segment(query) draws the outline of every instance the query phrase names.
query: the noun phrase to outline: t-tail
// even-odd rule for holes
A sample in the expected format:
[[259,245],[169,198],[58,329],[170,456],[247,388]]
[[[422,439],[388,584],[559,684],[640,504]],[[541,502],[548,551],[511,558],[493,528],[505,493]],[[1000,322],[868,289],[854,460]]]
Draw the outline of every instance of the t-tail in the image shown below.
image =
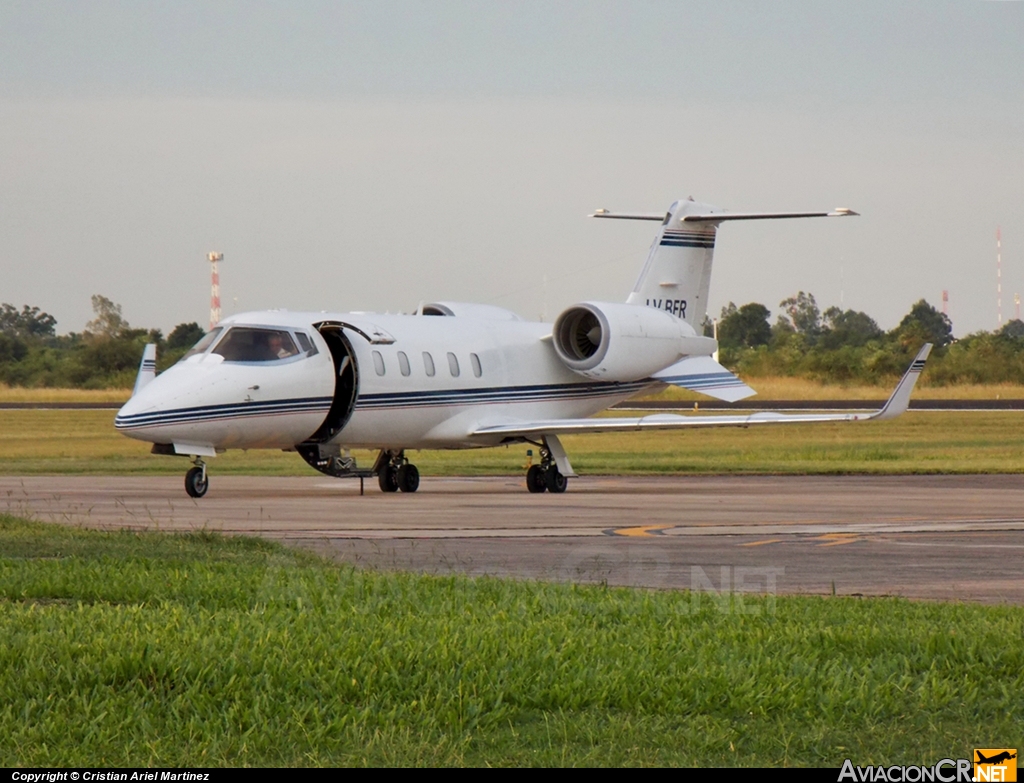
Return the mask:
[[666,214],[628,214],[598,210],[591,217],[659,221],[661,226],[652,244],[646,262],[626,303],[648,306],[667,311],[688,322],[700,334],[707,311],[716,233],[719,225],[724,221],[857,215],[853,210],[842,208],[824,212],[733,213],[689,199],[674,202]]

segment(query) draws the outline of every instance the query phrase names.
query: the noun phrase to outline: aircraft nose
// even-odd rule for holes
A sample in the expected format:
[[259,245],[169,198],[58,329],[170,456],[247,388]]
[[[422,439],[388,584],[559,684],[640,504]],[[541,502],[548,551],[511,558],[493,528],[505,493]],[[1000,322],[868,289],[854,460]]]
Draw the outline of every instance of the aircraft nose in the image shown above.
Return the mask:
[[122,429],[130,422],[132,418],[144,409],[137,397],[131,397],[119,410],[115,417],[115,427]]
[[115,417],[115,428],[122,430],[130,428],[133,424],[137,426],[141,416],[158,408],[157,396],[155,388],[155,381],[134,395],[119,409]]

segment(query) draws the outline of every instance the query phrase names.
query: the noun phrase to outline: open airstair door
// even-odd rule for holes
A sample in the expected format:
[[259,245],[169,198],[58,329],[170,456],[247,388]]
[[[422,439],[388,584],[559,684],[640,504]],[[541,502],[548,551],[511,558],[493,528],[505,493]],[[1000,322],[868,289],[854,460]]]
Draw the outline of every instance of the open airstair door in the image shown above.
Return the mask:
[[356,365],[354,352],[344,332],[344,326],[337,322],[326,322],[315,325],[329,347],[335,370],[335,385],[332,404],[326,418],[318,430],[307,441],[311,443],[325,443],[331,441],[346,425],[354,409],[358,391],[358,369]]

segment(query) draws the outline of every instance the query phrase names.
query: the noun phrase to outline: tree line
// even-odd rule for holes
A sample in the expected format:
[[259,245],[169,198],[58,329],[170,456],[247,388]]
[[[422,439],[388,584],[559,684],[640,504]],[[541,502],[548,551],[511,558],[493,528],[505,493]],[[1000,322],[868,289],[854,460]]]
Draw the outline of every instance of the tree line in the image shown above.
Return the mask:
[[165,338],[159,329],[132,328],[123,316],[121,307],[104,296],[94,295],[92,305],[95,317],[82,333],[56,334],[57,319],[37,308],[26,305],[20,310],[8,303],[0,304],[0,382],[10,386],[97,389],[131,387],[134,383],[144,346],[151,342],[158,345],[158,370],[174,364],[205,332],[197,323],[181,323]]
[[[744,377],[791,376],[836,383],[889,384],[904,371],[922,344],[929,341],[936,346],[926,370],[927,381],[933,384],[1024,382],[1024,323],[1013,319],[996,332],[979,332],[955,340],[950,319],[923,299],[917,302],[895,328],[886,332],[865,312],[829,307],[822,313],[813,295],[802,291],[780,303],[776,322],[770,323],[771,311],[756,301],[738,307],[732,302],[722,309],[717,325],[721,363]],[[205,332],[196,322],[179,323],[165,339],[160,330],[130,327],[119,305],[101,295],[92,296],[93,318],[82,333],[56,334],[57,319],[35,307],[0,304],[0,383],[21,387],[128,388],[133,385],[145,343],[158,344],[158,369],[163,370],[175,363]],[[709,317],[704,322],[704,333],[711,337],[716,326]]]
[[[936,386],[969,383],[1024,383],[1024,322],[1014,319],[995,332],[977,332],[956,340],[949,317],[921,298],[893,330],[885,331],[865,312],[829,307],[822,313],[813,295],[802,291],[778,304],[781,311],[772,325],[768,307],[756,302],[737,307],[733,302],[722,309],[717,325],[721,363],[745,377],[790,376],[835,383],[888,384],[905,371],[913,357],[926,341],[935,346],[925,372],[926,381]],[[706,318],[703,332],[710,336],[715,325]]]

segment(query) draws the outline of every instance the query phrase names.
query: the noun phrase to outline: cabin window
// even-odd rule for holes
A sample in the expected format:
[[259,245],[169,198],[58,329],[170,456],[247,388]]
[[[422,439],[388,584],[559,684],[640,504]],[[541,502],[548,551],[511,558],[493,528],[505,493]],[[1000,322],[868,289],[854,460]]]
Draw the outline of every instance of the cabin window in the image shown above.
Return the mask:
[[482,377],[482,366],[479,357],[476,353],[471,353],[470,355],[473,372],[474,376],[478,378]]
[[382,354],[378,351],[374,350],[372,353],[374,366],[377,376],[385,376],[385,366]]
[[411,373],[410,363],[406,353],[399,350],[397,354],[399,363],[401,375],[408,377]]
[[454,353],[448,352],[447,357],[450,370],[452,377],[458,377],[460,374],[458,359]]
[[433,377],[435,374],[435,366],[431,354],[428,352],[422,352],[425,372],[428,377]]
[[200,354],[205,352],[216,339],[223,331],[223,327],[218,327],[213,329],[203,336],[181,359],[185,359],[191,356]]
[[304,332],[299,331],[295,333],[297,339],[301,350],[307,354],[307,356],[312,356],[317,354],[318,350],[309,338]]
[[270,362],[297,356],[299,351],[289,332],[281,330],[241,327],[232,327],[218,344],[213,353],[223,356],[225,361],[244,362]]

